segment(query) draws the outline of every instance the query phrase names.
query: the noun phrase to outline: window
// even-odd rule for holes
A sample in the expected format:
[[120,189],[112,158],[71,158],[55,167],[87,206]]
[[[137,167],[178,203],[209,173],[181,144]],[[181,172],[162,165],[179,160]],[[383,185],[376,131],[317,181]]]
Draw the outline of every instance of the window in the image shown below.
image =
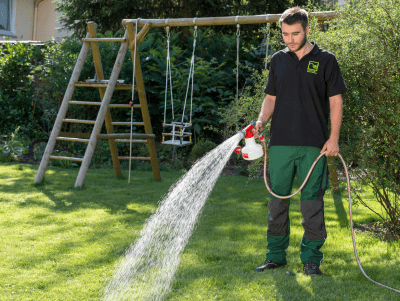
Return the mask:
[[0,0],[0,31],[4,30],[5,31],[10,31],[11,29],[11,0]]

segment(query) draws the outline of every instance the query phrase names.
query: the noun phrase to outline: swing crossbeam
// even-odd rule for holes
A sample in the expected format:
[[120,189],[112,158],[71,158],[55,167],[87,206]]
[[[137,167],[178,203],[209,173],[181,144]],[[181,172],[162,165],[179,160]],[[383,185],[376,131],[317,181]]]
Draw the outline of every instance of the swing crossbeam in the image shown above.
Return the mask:
[[[152,23],[152,27],[168,27],[166,26],[174,27],[191,26],[195,23],[196,26],[211,26],[224,25],[247,24],[258,24],[271,23],[278,22],[282,14],[266,14],[262,15],[240,16],[213,17],[193,18],[149,19],[125,19],[121,22],[123,26],[129,22],[137,23],[139,27],[143,26],[148,22]],[[312,12],[309,14],[311,18],[316,18],[320,21],[325,21],[333,19],[339,15],[333,11],[324,11],[322,12]]]

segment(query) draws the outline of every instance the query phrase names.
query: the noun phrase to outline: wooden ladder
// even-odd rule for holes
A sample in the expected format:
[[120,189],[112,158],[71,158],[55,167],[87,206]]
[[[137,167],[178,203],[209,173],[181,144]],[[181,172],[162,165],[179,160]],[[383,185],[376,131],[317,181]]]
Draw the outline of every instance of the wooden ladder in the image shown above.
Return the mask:
[[[120,160],[147,160],[151,161],[154,178],[161,181],[157,158],[154,139],[147,102],[138,52],[138,46],[151,27],[151,22],[147,23],[136,36],[134,22],[125,23],[126,30],[123,38],[97,38],[96,31],[96,23],[89,22],[87,28],[87,34],[78,58],[67,88],[54,125],[40,164],[34,183],[42,182],[50,159],[67,160],[81,162],[81,166],[75,184],[75,188],[82,187],[98,140],[107,138],[110,147],[113,165],[117,177],[122,176]],[[144,126],[145,134],[132,134],[132,143],[148,143],[150,157],[134,157],[118,156],[116,142],[130,142],[131,135],[114,133],[113,125],[131,125],[131,122],[112,122],[110,107],[121,108],[131,108],[130,104],[109,104],[115,89],[132,90],[132,85],[122,84],[118,80],[125,56],[128,49],[131,51],[132,65],[135,61],[135,74],[136,88],[139,98],[139,104],[134,104],[132,108],[141,108],[143,122],[133,122],[134,126]],[[109,80],[105,80],[101,60],[98,42],[119,42],[121,45]],[[62,141],[70,141],[88,143],[85,153],[83,158],[56,156],[52,155],[57,140]],[[69,105],[82,105],[99,106],[99,111],[95,121],[88,120],[70,119],[65,118]],[[99,89],[101,102],[83,101],[71,101],[75,87],[90,87]],[[92,51],[97,80],[92,82],[78,82],[90,46]],[[61,133],[62,123],[73,123],[94,124],[92,133]],[[105,122],[107,134],[99,134]]]

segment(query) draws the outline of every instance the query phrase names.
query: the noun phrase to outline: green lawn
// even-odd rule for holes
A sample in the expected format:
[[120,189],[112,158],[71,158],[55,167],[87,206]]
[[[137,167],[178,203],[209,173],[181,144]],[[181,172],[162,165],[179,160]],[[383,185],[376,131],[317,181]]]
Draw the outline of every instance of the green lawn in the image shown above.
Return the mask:
[[[161,172],[162,182],[153,181],[152,172],[134,171],[129,185],[126,180],[116,180],[112,169],[92,169],[88,171],[84,188],[79,190],[73,188],[78,169],[49,168],[46,173],[45,184],[37,186],[33,184],[38,166],[9,163],[0,163],[0,300],[101,300],[102,292],[117,263],[131,243],[135,241],[145,221],[157,207],[158,203],[181,174],[172,172]],[[327,191],[325,208],[328,238],[323,248],[325,259],[321,268],[324,276],[311,278],[302,275],[302,265],[299,258],[299,247],[302,231],[298,197],[293,198],[291,206],[291,240],[288,252],[288,264],[286,268],[263,273],[254,273],[254,268],[265,260],[267,201],[267,193],[262,179],[251,179],[239,176],[221,176],[204,208],[197,227],[181,259],[181,264],[171,291],[165,300],[388,300],[400,300],[400,295],[380,287],[364,278],[358,268],[353,254],[346,194],[342,192],[342,199]],[[357,245],[361,262],[367,274],[373,279],[386,285],[400,289],[400,267],[399,242],[384,242],[367,233],[357,233]],[[373,214],[360,206],[353,209],[355,223],[363,223],[375,220]],[[294,276],[286,275],[287,270],[294,272]],[[372,198],[372,193],[367,191],[366,196]]]

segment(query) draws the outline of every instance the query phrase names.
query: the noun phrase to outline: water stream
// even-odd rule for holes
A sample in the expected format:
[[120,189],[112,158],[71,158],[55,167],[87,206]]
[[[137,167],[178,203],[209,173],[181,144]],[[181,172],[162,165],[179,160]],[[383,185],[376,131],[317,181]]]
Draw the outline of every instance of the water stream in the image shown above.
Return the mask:
[[234,149],[242,138],[242,134],[236,134],[198,160],[189,171],[178,180],[176,184],[171,187],[165,198],[161,201],[157,210],[146,222],[137,241],[128,249],[125,256],[118,265],[114,274],[105,289],[103,299],[104,301],[119,300],[163,300],[166,294],[170,291],[172,283],[180,262],[180,257],[194,229],[200,213],[224,167],[229,159]]

